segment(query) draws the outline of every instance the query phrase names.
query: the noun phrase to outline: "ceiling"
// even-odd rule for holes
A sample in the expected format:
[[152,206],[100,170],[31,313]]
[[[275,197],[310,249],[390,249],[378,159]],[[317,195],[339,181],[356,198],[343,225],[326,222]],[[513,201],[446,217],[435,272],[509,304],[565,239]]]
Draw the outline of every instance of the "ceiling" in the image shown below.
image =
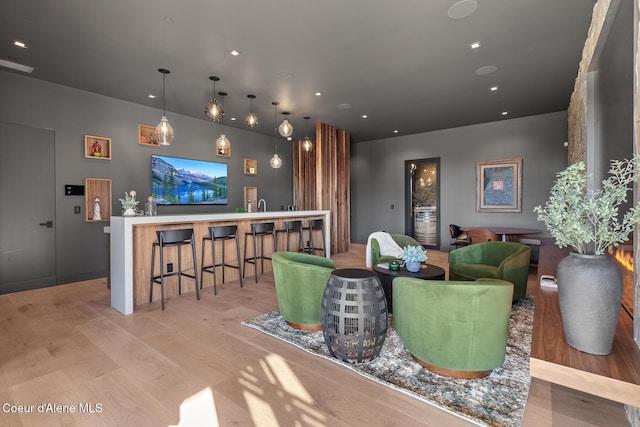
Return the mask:
[[[400,0],[396,1],[366,0],[105,0],[2,0],[0,7],[0,58],[35,67],[31,77],[163,110],[161,67],[172,71],[166,78],[166,108],[169,122],[175,113],[207,120],[203,111],[213,94],[213,83],[208,76],[219,76],[216,92],[224,91],[224,124],[274,136],[275,115],[280,123],[286,110],[295,128],[294,138],[301,140],[317,120],[350,132],[353,143],[558,111],[567,110],[595,0],[462,0]],[[247,94],[257,95],[252,106],[261,123],[251,130],[243,123],[250,104]],[[478,75],[477,70],[490,65],[498,68],[492,74]],[[11,45],[14,38],[28,43],[28,50]],[[461,15],[476,9],[467,17],[452,19],[448,14]],[[469,43],[480,40],[481,48],[471,49]],[[279,101],[276,115],[271,101]],[[241,53],[236,57],[229,53],[234,49]]]

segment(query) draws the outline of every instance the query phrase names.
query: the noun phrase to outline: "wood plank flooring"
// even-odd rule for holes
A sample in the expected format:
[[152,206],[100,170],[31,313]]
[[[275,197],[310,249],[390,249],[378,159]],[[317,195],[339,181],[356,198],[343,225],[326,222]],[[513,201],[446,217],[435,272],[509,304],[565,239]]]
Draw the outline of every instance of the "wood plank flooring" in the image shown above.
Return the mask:
[[[150,426],[191,425],[190,418],[199,419],[203,425],[242,426],[466,426],[471,424],[440,410],[240,324],[242,320],[276,308],[277,304],[272,276],[266,273],[257,283],[248,277],[242,290],[237,281],[220,285],[217,296],[208,288],[199,302],[192,293],[167,299],[164,313],[158,302],[139,306],[133,315],[125,316],[110,307],[110,298],[105,279],[95,280],[0,296],[0,406],[0,426]],[[533,379],[523,422],[523,426],[628,426],[622,405],[535,379]],[[364,245],[351,244],[351,251],[334,257],[338,267],[364,267]],[[447,268],[447,254],[429,250],[429,262]],[[38,412],[38,404],[60,405],[61,412]],[[9,405],[33,406],[33,413],[13,412]],[[529,293],[535,290],[535,271],[531,272]]]

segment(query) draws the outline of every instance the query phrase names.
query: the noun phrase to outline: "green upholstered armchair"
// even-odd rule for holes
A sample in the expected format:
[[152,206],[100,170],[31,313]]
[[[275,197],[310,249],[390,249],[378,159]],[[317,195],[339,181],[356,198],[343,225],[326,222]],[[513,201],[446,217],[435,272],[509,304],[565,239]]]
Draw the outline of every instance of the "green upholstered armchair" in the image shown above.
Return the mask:
[[[371,240],[371,254],[370,254],[372,266],[374,266],[379,263],[389,262],[397,258],[390,256],[380,255],[380,245],[377,239],[373,238]],[[410,236],[399,234],[390,234],[393,240],[402,248],[406,246],[423,246]]]
[[494,278],[508,281],[514,284],[513,303],[526,295],[531,250],[528,246],[515,242],[490,241],[474,244],[454,250],[449,253],[449,280],[475,280],[479,278]]
[[449,281],[425,280],[408,277],[396,277],[393,282],[393,325],[405,346],[417,362],[428,369],[442,375],[458,378],[478,378],[488,375],[492,369],[502,366],[505,357],[513,288],[510,282],[494,279],[480,279],[476,281]]
[[332,272],[335,268],[335,262],[328,258],[314,255],[294,252],[285,252],[281,251],[273,253],[272,257],[273,271],[278,302],[280,311],[283,317],[289,325],[297,329],[316,331],[322,329],[321,320],[321,304],[324,290]]

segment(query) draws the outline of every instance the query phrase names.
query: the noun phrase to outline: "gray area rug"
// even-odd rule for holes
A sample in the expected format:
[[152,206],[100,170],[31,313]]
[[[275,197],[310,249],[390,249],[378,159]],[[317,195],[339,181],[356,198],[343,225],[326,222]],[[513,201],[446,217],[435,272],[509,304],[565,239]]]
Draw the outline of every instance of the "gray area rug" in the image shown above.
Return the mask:
[[356,364],[344,362],[331,356],[325,344],[322,332],[307,332],[294,329],[288,326],[278,311],[269,312],[243,322],[243,325],[256,329],[296,346],[308,352],[341,365],[375,381],[393,388],[476,424],[490,426],[520,426],[530,387],[529,362],[534,306],[533,297],[526,297],[513,305],[511,314],[506,358],[503,366],[493,370],[488,377],[472,380],[453,379],[441,376],[423,368],[413,360],[393,328],[389,327],[386,340],[379,356],[371,362]]

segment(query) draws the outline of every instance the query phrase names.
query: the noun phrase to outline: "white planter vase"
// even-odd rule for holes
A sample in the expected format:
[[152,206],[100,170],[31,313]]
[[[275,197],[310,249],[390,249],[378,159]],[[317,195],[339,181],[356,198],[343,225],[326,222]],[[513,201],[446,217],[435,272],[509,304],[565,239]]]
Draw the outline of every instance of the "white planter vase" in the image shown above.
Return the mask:
[[123,210],[122,216],[136,216],[136,213],[134,209],[130,208]]

